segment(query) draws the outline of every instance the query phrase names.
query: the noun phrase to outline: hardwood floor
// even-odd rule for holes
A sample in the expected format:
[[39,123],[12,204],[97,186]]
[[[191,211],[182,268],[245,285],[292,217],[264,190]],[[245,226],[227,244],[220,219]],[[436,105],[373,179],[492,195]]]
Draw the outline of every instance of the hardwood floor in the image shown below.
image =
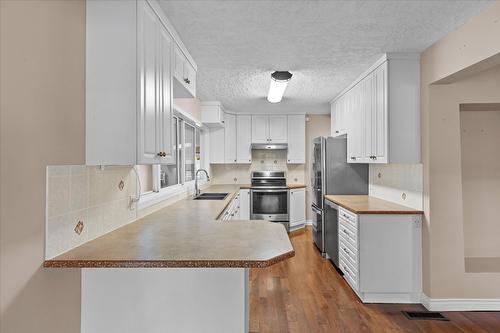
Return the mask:
[[500,312],[447,312],[443,314],[451,321],[410,321],[400,312],[404,310],[425,310],[421,305],[362,304],[354,293],[329,262],[321,257],[312,242],[310,227],[305,230],[295,232],[290,235],[296,253],[295,257],[265,269],[252,269],[250,275],[250,332],[258,333],[273,332],[354,332],[409,332],[426,333],[430,332],[447,333],[475,332],[479,333],[500,333]]

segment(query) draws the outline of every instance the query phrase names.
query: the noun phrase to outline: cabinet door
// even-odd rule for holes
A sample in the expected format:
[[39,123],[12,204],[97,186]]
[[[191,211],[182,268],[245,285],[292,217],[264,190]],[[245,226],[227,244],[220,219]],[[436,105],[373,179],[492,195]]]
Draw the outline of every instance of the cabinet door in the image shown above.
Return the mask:
[[173,70],[173,75],[179,82],[183,83],[184,73],[184,65],[185,59],[184,55],[177,45],[175,45],[174,49]]
[[364,116],[363,127],[364,131],[363,150],[363,162],[368,163],[372,162],[373,152],[374,135],[375,133],[374,128],[374,124],[373,89],[373,73],[370,73],[364,80],[360,82],[362,89],[362,112]]
[[387,113],[388,115],[387,92],[387,63],[384,63],[375,70],[373,76],[373,110],[372,117],[373,125],[372,127],[374,132],[372,136],[372,155],[374,156],[373,163],[388,163],[388,120]]
[[291,189],[290,192],[290,227],[296,226],[305,223],[305,189]]
[[231,114],[225,114],[225,137],[224,141],[225,147],[225,163],[236,163],[237,160],[236,155],[236,116]]
[[224,140],[225,136],[225,128],[214,128],[210,130],[210,140],[209,138],[210,144],[210,163],[217,164],[221,164],[225,163],[225,144]]
[[337,127],[337,112],[338,100],[332,103],[331,104],[331,136],[335,137],[335,136],[339,135],[339,131]]
[[269,137],[268,120],[268,116],[262,115],[255,115],[251,116],[252,120],[252,124],[251,128],[252,132],[252,143],[268,143]]
[[139,2],[138,9],[138,49],[140,80],[140,95],[139,118],[137,136],[138,134],[138,164],[152,164],[160,162],[160,152],[159,135],[161,119],[160,99],[160,95],[158,78],[161,77],[161,68],[157,65],[158,51],[159,22],[157,17],[147,2]]
[[252,162],[251,145],[251,115],[236,115],[236,145],[237,163],[248,164]]
[[363,157],[363,143],[364,135],[363,131],[364,125],[363,104],[362,93],[362,85],[358,84],[348,91],[345,96],[350,99],[347,110],[348,116],[348,125],[347,130],[348,134],[347,145],[347,163],[362,163]]
[[164,152],[167,156],[160,159],[161,163],[167,163],[168,157],[171,157],[173,152],[172,141],[173,143],[172,134],[172,103],[171,68],[172,40],[166,29],[160,24],[159,33],[159,57],[158,62],[161,72],[159,78],[160,100],[161,113],[160,114],[161,119],[160,124],[160,136],[159,140],[160,146],[160,151]]
[[287,128],[288,137],[287,142],[288,140],[287,161],[288,163],[292,163],[301,164],[305,163],[305,115],[289,115],[287,122],[288,130]]
[[184,77],[183,82],[186,87],[191,94],[192,94],[194,98],[196,95],[196,72],[193,66],[186,59],[184,63]]
[[269,116],[269,142],[276,143],[287,143],[287,115],[280,115],[278,116]]
[[250,190],[248,189],[243,189],[239,191],[240,195],[240,219],[243,220],[249,220],[250,218]]
[[348,108],[349,110],[349,105],[352,99],[353,98],[346,98],[344,97],[338,108],[336,113],[337,115],[337,130],[339,135],[343,135],[347,133],[346,126],[346,115]]

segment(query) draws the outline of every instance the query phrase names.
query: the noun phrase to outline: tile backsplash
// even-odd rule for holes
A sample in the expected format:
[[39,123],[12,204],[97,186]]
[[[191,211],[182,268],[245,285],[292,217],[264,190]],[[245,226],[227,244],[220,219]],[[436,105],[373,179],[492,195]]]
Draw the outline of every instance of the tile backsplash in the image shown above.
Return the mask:
[[370,164],[369,169],[369,195],[393,202],[416,209],[423,210],[423,173],[422,164]]
[[[77,165],[79,166],[47,166],[47,173],[45,258],[49,259],[137,219],[136,205],[130,205],[130,198],[135,197],[137,188],[136,175],[131,166],[121,167],[108,166],[103,168],[92,166]],[[77,233],[77,225],[80,221],[81,234]]]
[[211,164],[211,178],[213,184],[250,184],[251,171],[274,170],[285,171],[287,176],[287,183],[304,183],[305,171],[305,164],[287,164],[287,154],[286,150],[252,150],[252,164]]

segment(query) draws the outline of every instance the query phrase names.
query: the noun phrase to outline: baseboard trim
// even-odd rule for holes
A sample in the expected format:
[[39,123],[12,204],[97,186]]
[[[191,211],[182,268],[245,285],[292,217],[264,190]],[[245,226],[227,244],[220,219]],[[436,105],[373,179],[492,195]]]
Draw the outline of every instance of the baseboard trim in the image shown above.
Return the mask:
[[426,295],[422,293],[421,301],[422,305],[429,311],[500,311],[500,299],[431,299]]
[[306,220],[305,225],[312,225],[312,220]]

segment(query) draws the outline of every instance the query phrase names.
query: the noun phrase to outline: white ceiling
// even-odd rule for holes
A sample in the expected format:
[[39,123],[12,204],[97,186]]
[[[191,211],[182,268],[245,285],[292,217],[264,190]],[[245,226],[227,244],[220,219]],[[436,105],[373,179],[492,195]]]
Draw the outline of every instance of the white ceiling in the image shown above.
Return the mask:
[[[381,56],[385,52],[420,52],[479,12],[493,1],[179,1],[161,0],[161,5],[198,65],[197,95],[202,100],[219,100],[228,109],[235,112],[256,113],[329,113],[329,101]],[[290,70],[293,74],[282,102],[278,104],[269,104],[266,99],[270,76],[273,70]]]

